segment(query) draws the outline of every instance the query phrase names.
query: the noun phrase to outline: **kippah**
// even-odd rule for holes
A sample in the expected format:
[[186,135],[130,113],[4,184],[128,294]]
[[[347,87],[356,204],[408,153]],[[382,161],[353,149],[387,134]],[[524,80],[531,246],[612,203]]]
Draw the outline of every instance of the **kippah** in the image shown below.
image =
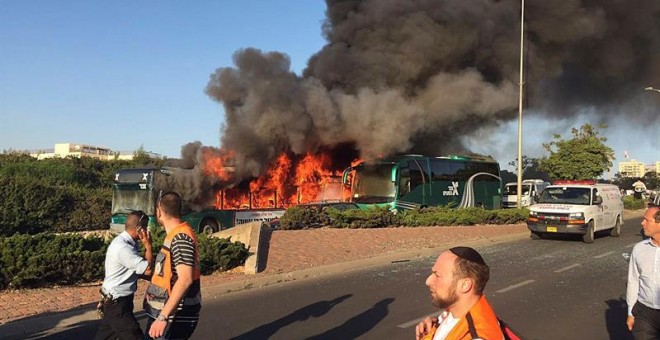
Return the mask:
[[469,261],[483,265],[487,265],[486,264],[482,256],[474,249],[469,247],[460,246],[458,247],[454,247],[449,249],[452,253],[461,258]]

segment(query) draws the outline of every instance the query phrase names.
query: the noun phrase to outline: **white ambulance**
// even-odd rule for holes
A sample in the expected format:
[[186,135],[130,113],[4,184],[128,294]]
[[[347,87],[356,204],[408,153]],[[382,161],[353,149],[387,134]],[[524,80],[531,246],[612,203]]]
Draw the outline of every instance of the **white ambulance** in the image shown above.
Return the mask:
[[529,207],[530,212],[527,223],[532,239],[539,239],[548,234],[581,234],[585,243],[592,243],[594,239],[594,233],[603,230],[609,230],[609,234],[614,237],[620,236],[624,209],[619,187],[609,184],[598,184],[593,181],[558,181],[547,187],[539,196],[538,203]]

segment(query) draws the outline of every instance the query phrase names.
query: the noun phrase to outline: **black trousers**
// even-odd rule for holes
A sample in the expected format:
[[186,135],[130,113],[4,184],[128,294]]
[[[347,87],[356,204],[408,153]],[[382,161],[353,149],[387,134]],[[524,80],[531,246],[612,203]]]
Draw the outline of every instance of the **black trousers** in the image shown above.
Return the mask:
[[114,302],[104,304],[103,309],[104,316],[101,321],[101,325],[98,330],[94,339],[97,340],[131,339],[140,340],[145,337],[133,313],[134,304],[133,301],[133,295],[130,296],[117,298]]
[[632,332],[635,340],[643,340],[660,339],[660,310],[651,308],[639,302],[636,302],[632,309],[632,313],[634,317],[634,322]]

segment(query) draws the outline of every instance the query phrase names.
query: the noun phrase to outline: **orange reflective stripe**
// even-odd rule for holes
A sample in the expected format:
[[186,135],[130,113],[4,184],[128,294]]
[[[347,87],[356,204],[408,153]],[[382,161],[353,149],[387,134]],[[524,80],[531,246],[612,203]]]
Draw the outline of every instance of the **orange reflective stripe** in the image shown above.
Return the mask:
[[162,264],[162,275],[158,275],[158,273],[154,273],[152,277],[151,284],[155,285],[167,291],[169,296],[171,295],[173,271],[170,247],[174,236],[181,233],[188,235],[194,241],[195,255],[195,264],[193,270],[193,280],[199,280],[201,275],[199,268],[198,240],[193,230],[188,223],[184,222],[173,229],[167,234],[163,242],[163,246],[161,247],[160,252],[165,258]]

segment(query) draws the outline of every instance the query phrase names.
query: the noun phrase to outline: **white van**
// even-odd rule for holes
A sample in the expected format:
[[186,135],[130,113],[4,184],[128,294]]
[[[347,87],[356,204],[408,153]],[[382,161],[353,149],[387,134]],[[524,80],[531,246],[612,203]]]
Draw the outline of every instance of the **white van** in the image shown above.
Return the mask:
[[602,230],[610,230],[610,235],[614,237],[620,236],[624,209],[619,187],[609,184],[597,184],[592,181],[560,181],[548,187],[539,195],[538,203],[529,207],[530,212],[527,223],[532,239],[539,239],[548,234],[582,234],[584,243],[592,243],[594,239],[594,232]]
[[[538,196],[550,183],[544,181],[540,179],[528,179],[522,181],[521,207],[526,207],[536,203]],[[517,182],[512,182],[505,185],[502,200],[502,208],[517,208]]]

